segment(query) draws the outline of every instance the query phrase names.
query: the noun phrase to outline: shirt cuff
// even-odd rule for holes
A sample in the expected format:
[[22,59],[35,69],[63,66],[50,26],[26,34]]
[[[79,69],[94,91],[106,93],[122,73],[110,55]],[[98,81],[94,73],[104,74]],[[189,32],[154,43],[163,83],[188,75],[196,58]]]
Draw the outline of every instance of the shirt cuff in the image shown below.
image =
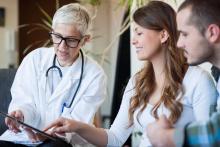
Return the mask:
[[173,138],[175,146],[178,147],[182,147],[184,145],[185,135],[185,127],[183,128],[177,128],[174,130],[174,134]]

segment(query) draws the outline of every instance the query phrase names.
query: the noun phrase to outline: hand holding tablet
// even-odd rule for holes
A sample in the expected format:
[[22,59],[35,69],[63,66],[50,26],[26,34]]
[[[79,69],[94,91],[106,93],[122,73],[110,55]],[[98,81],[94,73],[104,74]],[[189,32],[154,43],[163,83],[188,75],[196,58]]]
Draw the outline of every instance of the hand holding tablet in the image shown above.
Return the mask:
[[[28,130],[32,132],[30,133],[29,131],[30,135],[32,133],[38,133],[42,136],[48,139],[50,139],[54,141],[58,140],[62,140],[63,142],[63,139],[56,137],[55,137],[44,132],[25,123],[22,121],[12,116],[11,116],[4,112],[0,111],[0,115],[5,117],[9,119],[9,120],[14,122],[15,123],[21,125],[26,131]],[[18,129],[20,132],[19,126]]]

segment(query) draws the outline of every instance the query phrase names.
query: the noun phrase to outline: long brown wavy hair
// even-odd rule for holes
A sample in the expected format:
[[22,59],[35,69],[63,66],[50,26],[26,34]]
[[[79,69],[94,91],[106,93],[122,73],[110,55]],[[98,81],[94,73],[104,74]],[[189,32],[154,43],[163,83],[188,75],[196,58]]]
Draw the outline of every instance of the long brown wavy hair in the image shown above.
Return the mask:
[[[187,68],[186,61],[183,54],[183,51],[177,48],[177,43],[178,35],[176,21],[176,14],[172,7],[165,3],[160,1],[151,1],[146,5],[136,10],[133,15],[133,20],[139,25],[144,28],[153,30],[158,31],[166,30],[168,32],[169,36],[168,40],[162,46],[165,50],[165,79],[166,83],[164,83],[164,88],[160,99],[154,106],[151,111],[152,115],[156,118],[158,118],[157,110],[162,103],[170,112],[169,120],[174,124],[180,116],[183,109],[178,97],[182,97],[183,92],[182,81],[184,77]],[[138,72],[135,76],[135,92],[134,96],[130,99],[129,117],[130,125],[132,125],[134,120],[133,116],[135,111],[140,107],[137,117],[141,114],[146,107],[149,101],[150,96],[154,92],[156,85],[154,72],[153,68],[152,63],[146,61],[144,68]]]

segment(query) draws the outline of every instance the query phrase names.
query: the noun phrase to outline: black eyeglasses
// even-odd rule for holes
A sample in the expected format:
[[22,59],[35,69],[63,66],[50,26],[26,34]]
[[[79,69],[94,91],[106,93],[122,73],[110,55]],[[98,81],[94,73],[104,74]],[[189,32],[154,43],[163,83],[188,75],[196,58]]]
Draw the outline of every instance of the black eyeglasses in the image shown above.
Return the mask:
[[70,37],[64,37],[58,34],[52,32],[48,33],[50,34],[53,44],[58,44],[59,45],[62,41],[63,40],[64,40],[67,46],[71,48],[76,48],[81,40],[82,39],[78,39]]

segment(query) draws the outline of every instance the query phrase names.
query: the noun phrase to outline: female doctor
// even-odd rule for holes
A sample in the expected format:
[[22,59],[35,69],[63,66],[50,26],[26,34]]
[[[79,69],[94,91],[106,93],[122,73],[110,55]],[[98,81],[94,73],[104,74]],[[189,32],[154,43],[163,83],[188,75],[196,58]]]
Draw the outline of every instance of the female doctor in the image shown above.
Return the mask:
[[[52,31],[49,33],[54,46],[50,48],[40,48],[33,51],[25,57],[17,71],[11,90],[12,100],[9,106],[9,114],[30,125],[40,129],[44,128],[57,118],[61,116],[66,118],[78,120],[90,124],[92,124],[94,116],[98,108],[103,102],[106,95],[106,78],[103,70],[97,63],[88,57],[80,50],[90,37],[87,33],[90,22],[90,17],[86,9],[78,4],[75,3],[66,5],[57,10],[53,18],[52,25]],[[17,144],[24,144],[39,143],[41,147],[45,145],[54,146],[72,146],[65,142],[54,143],[54,141],[35,142],[38,136],[33,131],[26,129],[25,133],[20,133],[21,129],[15,122],[6,118],[5,122],[9,129],[0,138],[0,140],[5,140],[0,142],[0,146],[20,146]],[[67,141],[81,144],[87,143],[74,133],[67,133],[65,136]],[[13,137],[6,137],[11,133]]]

